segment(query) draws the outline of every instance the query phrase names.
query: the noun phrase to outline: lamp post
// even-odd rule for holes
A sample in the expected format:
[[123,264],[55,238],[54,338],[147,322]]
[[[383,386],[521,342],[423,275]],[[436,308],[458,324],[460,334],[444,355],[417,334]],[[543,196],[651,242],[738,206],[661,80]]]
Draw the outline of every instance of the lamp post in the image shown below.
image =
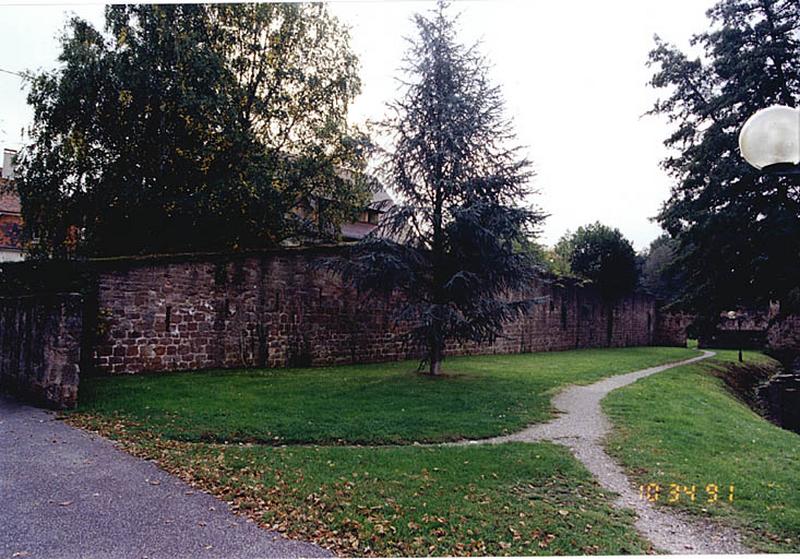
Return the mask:
[[727,314],[727,318],[731,320],[736,320],[737,327],[738,353],[738,361],[743,363],[743,354],[742,347],[743,343],[741,334],[742,314],[735,311],[729,311]]
[[[757,111],[747,119],[739,134],[739,146],[742,157],[762,174],[772,176],[800,176],[800,109],[781,105],[773,105]],[[727,317],[737,320],[737,328],[739,340],[739,361],[742,362],[741,315],[732,310]],[[779,182],[778,187],[781,199],[786,201],[787,195],[786,185]]]

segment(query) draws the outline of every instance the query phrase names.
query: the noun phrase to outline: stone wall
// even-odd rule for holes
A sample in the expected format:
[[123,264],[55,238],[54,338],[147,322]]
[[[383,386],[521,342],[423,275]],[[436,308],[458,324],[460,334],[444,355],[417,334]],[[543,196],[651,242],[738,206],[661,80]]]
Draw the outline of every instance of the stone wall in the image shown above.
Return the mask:
[[737,318],[729,318],[726,312],[721,313],[717,329],[723,331],[739,331],[766,332],[770,321],[774,316],[771,310],[755,309],[749,309],[737,312]]
[[[700,333],[699,347],[704,348],[723,348],[768,349],[777,353],[790,352],[800,354],[800,314],[779,314],[779,306],[772,304],[769,310],[747,310],[741,321],[727,318],[726,313],[720,314],[720,322],[712,332]],[[687,339],[687,329],[697,317],[693,314],[676,312],[670,313],[658,312],[657,317],[653,344],[664,346],[685,346]]]
[[654,345],[663,346],[667,346],[686,347],[688,338],[687,329],[695,319],[695,315],[687,313],[676,312],[670,313],[659,312],[657,316],[653,342]]
[[790,352],[796,354],[800,354],[800,314],[787,314],[775,318],[768,328],[766,333],[768,347],[773,351],[782,352]]
[[47,294],[0,298],[0,389],[51,407],[60,409],[72,407],[76,404],[80,371],[83,301],[79,294]]
[[[95,262],[97,278],[97,322],[90,327],[97,337],[91,344],[93,369],[105,373],[126,373],[213,368],[309,366],[388,361],[420,356],[420,348],[407,343],[408,324],[391,322],[392,309],[402,303],[400,295],[360,297],[340,284],[336,278],[318,269],[315,264],[340,249],[321,247],[313,249],[270,251],[241,255],[201,255],[129,259]],[[638,294],[621,300],[610,309],[593,290],[569,284],[556,285],[543,279],[531,287],[531,294],[547,298],[528,315],[508,324],[502,337],[491,344],[449,344],[447,354],[515,353],[593,347],[651,345],[655,321],[654,299]]]

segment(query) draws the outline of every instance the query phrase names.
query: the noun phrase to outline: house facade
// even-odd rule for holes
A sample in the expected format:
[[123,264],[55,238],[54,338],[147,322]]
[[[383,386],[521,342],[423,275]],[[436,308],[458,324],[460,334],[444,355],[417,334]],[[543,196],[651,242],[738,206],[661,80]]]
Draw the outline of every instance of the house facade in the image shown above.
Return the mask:
[[0,262],[18,261],[23,259],[23,254],[21,238],[22,226],[21,209],[19,196],[13,188],[14,169],[13,160],[16,154],[15,150],[5,149],[3,155],[3,165],[0,171]]
[[324,230],[328,237],[336,237],[343,242],[352,242],[361,240],[377,230],[383,219],[384,214],[395,204],[390,194],[381,188],[376,191],[372,192],[370,202],[358,214],[354,220],[342,223],[339,227],[337,236],[334,229],[321,223],[318,209],[321,205],[331,203],[327,199],[313,195],[303,198],[292,211],[294,215],[303,219],[318,229],[308,231],[305,235],[301,235],[286,240],[281,244],[285,247],[297,247],[317,244],[327,237],[320,232]]

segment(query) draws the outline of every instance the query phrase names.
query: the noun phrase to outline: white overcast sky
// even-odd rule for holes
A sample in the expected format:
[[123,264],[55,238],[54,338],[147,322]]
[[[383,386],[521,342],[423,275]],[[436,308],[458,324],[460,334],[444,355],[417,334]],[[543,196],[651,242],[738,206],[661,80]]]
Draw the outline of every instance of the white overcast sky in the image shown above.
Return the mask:
[[[542,241],[551,245],[566,231],[596,220],[620,229],[640,250],[660,233],[658,225],[649,221],[669,194],[670,180],[658,165],[667,152],[661,143],[670,130],[663,118],[643,117],[659,94],[646,85],[652,73],[645,64],[655,33],[685,49],[692,34],[702,31],[708,24],[705,14],[713,0],[492,0],[472,1],[454,1],[452,9],[461,13],[461,37],[466,44],[479,40],[493,67],[490,74],[505,94],[508,114],[538,173],[533,182],[539,193],[532,200],[550,214],[543,231]],[[396,76],[405,47],[404,37],[414,35],[411,14],[431,9],[433,1],[332,1],[330,10],[351,28],[352,47],[361,60],[362,93],[350,111],[353,123],[381,119],[386,102],[397,95]],[[57,38],[70,12],[102,26],[102,3],[68,3],[4,4],[0,1],[0,69],[15,71],[54,68],[59,50]],[[18,77],[0,72],[0,147],[20,147],[20,131],[32,118]]]

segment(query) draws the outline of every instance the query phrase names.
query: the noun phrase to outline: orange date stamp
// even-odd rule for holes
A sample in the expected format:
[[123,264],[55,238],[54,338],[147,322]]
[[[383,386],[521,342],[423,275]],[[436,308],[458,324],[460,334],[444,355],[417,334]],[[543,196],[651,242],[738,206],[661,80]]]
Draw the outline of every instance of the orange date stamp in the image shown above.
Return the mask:
[[661,500],[668,503],[676,503],[684,499],[693,502],[702,502],[710,504],[726,500],[731,503],[734,501],[735,487],[732,483],[726,487],[713,483],[702,486],[671,483],[667,486],[663,486],[657,483],[648,483],[639,486],[641,498],[650,502],[657,502]]

